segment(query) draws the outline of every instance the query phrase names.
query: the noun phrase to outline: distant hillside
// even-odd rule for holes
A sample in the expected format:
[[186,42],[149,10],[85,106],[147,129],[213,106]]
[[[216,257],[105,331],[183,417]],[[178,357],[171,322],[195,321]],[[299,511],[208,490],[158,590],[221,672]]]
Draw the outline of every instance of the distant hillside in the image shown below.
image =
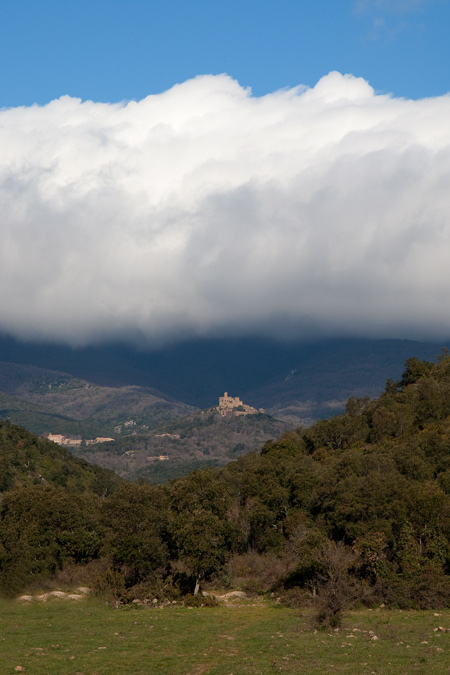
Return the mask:
[[[381,392],[388,377],[400,377],[405,360],[412,355],[422,359],[433,359],[443,345],[405,340],[382,340],[350,339],[324,340],[307,343],[280,343],[259,338],[194,340],[157,349],[137,350],[125,345],[107,345],[76,349],[55,345],[21,343],[3,336],[0,340],[0,353],[3,361],[61,371],[103,387],[142,387],[159,397],[204,409],[216,404],[217,398],[225,389],[239,396],[250,405],[265,408],[269,414],[285,419],[292,425],[307,424],[343,410],[345,400],[352,395],[376,396]],[[18,392],[5,389],[0,384],[0,390],[28,400]],[[65,405],[57,412],[72,415]]]
[[[444,614],[450,603],[450,355],[443,353],[436,362],[409,358],[398,381],[387,380],[383,393],[375,399],[353,397],[347,401],[345,414],[318,422],[309,428],[286,432],[277,440],[266,442],[260,451],[249,453],[224,467],[195,471],[164,486],[124,482],[105,498],[78,494],[84,490],[99,491],[95,480],[102,470],[76,461],[59,448],[6,423],[0,424],[0,475],[4,480],[0,506],[0,593],[15,594],[58,578],[84,579],[112,602],[123,602],[186,601],[192,606],[190,594],[206,583],[260,593],[267,591],[287,602],[315,607],[315,622],[328,630],[339,625],[342,612],[356,603],[376,607],[383,604],[398,608],[435,609]],[[211,431],[210,445],[225,423],[227,437],[235,431],[234,423],[257,424],[257,415],[241,418],[221,418],[206,410],[191,426],[172,423],[163,437],[175,444],[183,434],[194,442],[200,427]]]
[[259,448],[269,439],[277,438],[289,427],[286,423],[263,414],[233,417],[223,417],[214,409],[207,409],[173,421],[147,433],[123,437],[112,443],[105,443],[76,450],[76,453],[90,461],[114,470],[124,477],[132,480],[143,478],[150,482],[162,482],[175,477],[185,475],[192,470],[209,466],[221,466],[234,459]]
[[77,435],[87,438],[104,435],[118,437],[138,431],[147,431],[176,417],[186,415],[192,408],[152,389],[134,386],[120,387],[102,387],[64,373],[27,365],[4,362],[0,362],[0,417],[22,425],[35,433],[42,434],[50,432]]
[[85,428],[80,422],[63,415],[59,415],[52,411],[43,407],[13,396],[4,393],[0,391],[0,420],[8,420],[15,424],[22,426],[39,435],[42,435],[51,431],[75,436],[80,435],[90,435],[92,430],[92,426],[89,422]]
[[294,426],[298,424],[310,425],[319,419],[324,419],[344,411],[346,402],[350,396],[375,398],[381,393],[388,378],[400,378],[406,359],[412,355],[422,359],[434,360],[441,350],[440,346],[404,340],[345,340],[319,344],[297,361],[292,360],[293,369],[260,388],[245,392],[245,396],[256,406],[266,408],[269,414],[289,422]]
[[111,493],[122,480],[111,471],[90,464],[82,459],[76,458],[67,450],[49,441],[39,438],[22,428],[7,422],[0,422],[0,493],[19,487],[23,487],[39,485],[57,488],[65,488],[71,493],[92,493],[104,496]]

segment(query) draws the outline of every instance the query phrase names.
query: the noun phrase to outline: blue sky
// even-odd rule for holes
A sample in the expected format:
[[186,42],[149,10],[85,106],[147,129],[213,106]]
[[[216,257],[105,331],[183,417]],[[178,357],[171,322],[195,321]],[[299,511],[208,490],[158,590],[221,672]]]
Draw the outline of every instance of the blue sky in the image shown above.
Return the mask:
[[150,94],[160,92],[197,75],[227,73],[259,96],[280,88],[304,84],[312,87],[324,75],[333,70],[364,77],[376,90],[414,99],[442,95],[450,90],[450,0],[65,0],[0,0],[0,107],[46,103],[64,94],[99,101],[139,100]]

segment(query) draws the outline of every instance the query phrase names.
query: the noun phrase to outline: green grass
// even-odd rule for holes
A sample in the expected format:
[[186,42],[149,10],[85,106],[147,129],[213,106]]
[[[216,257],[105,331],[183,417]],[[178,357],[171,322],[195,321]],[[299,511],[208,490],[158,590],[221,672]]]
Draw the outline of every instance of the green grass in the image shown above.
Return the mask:
[[[327,673],[398,675],[420,673],[448,674],[450,667],[450,634],[434,631],[439,626],[450,627],[450,612],[420,612],[379,609],[350,612],[345,616],[343,628],[337,631],[315,631],[309,627],[309,614],[259,602],[232,607],[200,608],[191,609],[175,606],[163,608],[127,608],[113,609],[99,602],[85,600],[81,603],[53,600],[44,604],[21,605],[17,602],[0,601],[0,675],[12,675],[19,672],[31,675],[117,675],[147,674],[164,675],[241,675],[279,673],[304,673],[310,675]],[[378,639],[370,639],[372,630]]]

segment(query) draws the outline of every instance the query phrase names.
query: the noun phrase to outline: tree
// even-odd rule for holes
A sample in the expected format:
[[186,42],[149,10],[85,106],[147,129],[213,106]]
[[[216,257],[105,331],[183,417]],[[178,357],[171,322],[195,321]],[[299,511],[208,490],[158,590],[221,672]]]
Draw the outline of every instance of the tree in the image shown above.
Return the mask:
[[205,510],[197,510],[191,513],[185,512],[172,520],[173,534],[178,558],[184,562],[195,578],[194,594],[198,593],[201,581],[221,569],[233,547],[233,541],[237,535],[237,531],[232,525],[212,513]]
[[423,377],[427,376],[431,373],[435,366],[432,362],[421,361],[416,357],[411,357],[405,361],[405,367],[400,384],[403,387],[414,384]]
[[99,556],[102,534],[99,524],[99,511],[98,498],[87,495],[72,495],[62,490],[40,486],[31,486],[26,488],[18,488],[4,494],[0,510],[0,588],[8,594],[17,592],[33,579],[51,576],[68,560],[82,565]]
[[136,484],[126,484],[119,488],[103,504],[103,520],[108,532],[104,550],[111,555],[115,568],[121,569],[124,574],[127,585],[134,585],[167,564],[169,560],[168,545],[168,501],[166,493],[161,487]]
[[341,625],[343,610],[347,608],[354,599],[354,583],[350,575],[350,568],[354,563],[355,556],[352,551],[345,547],[342,543],[328,542],[322,549],[319,556],[321,570],[318,575],[318,584],[319,590],[316,602],[317,610],[316,620],[318,625],[335,628]]

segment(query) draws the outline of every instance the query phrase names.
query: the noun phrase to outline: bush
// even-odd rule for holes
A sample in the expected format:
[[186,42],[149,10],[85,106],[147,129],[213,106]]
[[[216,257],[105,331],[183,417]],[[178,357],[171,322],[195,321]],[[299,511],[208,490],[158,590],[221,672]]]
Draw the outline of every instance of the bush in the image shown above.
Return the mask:
[[217,600],[214,596],[208,595],[209,596],[204,596],[200,594],[195,595],[189,594],[182,598],[184,606],[195,607],[215,607],[219,604]]
[[353,603],[355,598],[355,589],[350,576],[349,571],[354,559],[353,554],[341,543],[330,542],[322,548],[320,559],[323,571],[318,578],[318,594],[316,599],[317,613],[314,620],[319,627],[335,628],[341,625],[343,611]]
[[258,593],[265,592],[274,588],[290,573],[295,564],[291,557],[287,555],[278,555],[274,553],[266,553],[260,554],[255,551],[251,551],[241,555],[234,555],[228,562],[226,566],[226,572],[231,582],[231,586],[241,588],[246,591]]
[[294,587],[287,590],[282,590],[279,597],[279,601],[283,606],[294,609],[299,609],[311,605],[311,594],[304,589],[298,587]]
[[130,600],[129,596],[126,592],[124,575],[120,572],[109,567],[105,572],[101,574],[94,580],[93,589],[94,593],[112,603],[127,602]]

